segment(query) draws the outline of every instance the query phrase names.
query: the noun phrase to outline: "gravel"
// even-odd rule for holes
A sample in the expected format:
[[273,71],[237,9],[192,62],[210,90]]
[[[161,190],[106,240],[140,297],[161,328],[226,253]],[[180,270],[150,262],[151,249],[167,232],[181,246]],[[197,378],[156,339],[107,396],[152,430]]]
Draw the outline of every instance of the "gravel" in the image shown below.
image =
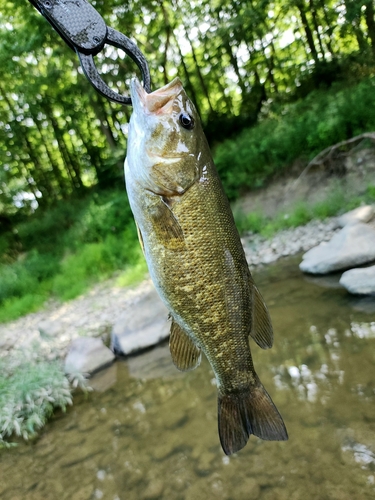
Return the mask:
[[307,251],[322,242],[330,240],[334,234],[340,230],[336,216],[325,220],[324,222],[320,221],[312,221],[304,226],[280,231],[272,239],[267,239],[257,234],[253,234],[249,233],[242,238],[242,242],[245,250],[246,257],[250,267],[253,268],[260,264],[269,264],[283,257],[294,255],[298,253]]

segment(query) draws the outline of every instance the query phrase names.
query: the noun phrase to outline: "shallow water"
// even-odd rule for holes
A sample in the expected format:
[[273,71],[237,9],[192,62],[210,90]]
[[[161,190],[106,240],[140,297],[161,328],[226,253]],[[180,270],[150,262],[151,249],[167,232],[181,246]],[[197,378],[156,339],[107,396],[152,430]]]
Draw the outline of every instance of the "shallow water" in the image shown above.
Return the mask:
[[263,351],[252,343],[254,362],[258,373],[284,418],[290,437],[288,442],[264,442],[252,436],[244,449],[232,457],[226,457],[221,450],[217,433],[216,392],[211,369],[205,359],[197,370],[183,374],[177,372],[170,360],[167,346],[161,346],[140,356],[119,362],[93,379],[93,384],[103,391],[75,398],[75,405],[65,414],[57,414],[45,428],[37,441],[0,453],[0,499],[5,500],[32,499],[81,499],[137,500],[142,499],[193,500],[221,499],[246,500],[375,499],[375,299],[352,298],[337,286],[338,277],[306,278],[298,270],[298,259],[287,259],[282,262],[255,272],[255,278],[270,309],[275,331],[275,344],[271,351]]

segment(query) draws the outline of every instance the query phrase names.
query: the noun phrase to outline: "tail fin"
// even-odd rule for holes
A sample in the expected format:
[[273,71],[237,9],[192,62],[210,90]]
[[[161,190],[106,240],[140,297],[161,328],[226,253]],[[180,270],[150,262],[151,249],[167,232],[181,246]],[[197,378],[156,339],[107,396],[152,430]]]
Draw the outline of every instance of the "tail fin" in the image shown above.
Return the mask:
[[227,456],[238,451],[245,446],[251,433],[264,440],[284,441],[288,439],[288,435],[282,418],[272,400],[260,382],[257,386],[249,388],[247,392],[242,391],[223,394],[219,393],[218,406],[218,419],[219,435],[222,447]]

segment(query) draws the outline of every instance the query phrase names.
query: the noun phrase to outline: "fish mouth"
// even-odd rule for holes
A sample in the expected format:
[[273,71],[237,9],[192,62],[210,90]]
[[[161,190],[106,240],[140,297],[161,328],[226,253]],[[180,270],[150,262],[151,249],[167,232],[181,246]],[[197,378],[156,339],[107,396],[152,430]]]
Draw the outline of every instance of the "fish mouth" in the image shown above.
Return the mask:
[[173,107],[173,103],[175,99],[182,90],[183,88],[182,83],[178,77],[166,85],[149,94],[144,89],[138,78],[132,78],[130,85],[132,103],[135,109],[142,108],[145,112],[155,114],[166,114],[171,113]]

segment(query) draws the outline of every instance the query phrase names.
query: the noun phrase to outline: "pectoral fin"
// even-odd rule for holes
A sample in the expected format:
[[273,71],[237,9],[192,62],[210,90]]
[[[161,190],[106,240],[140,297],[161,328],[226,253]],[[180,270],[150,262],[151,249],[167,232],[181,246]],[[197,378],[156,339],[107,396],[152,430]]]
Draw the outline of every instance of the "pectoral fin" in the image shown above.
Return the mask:
[[255,285],[251,282],[252,292],[252,300],[253,309],[252,316],[252,325],[250,335],[260,347],[264,349],[271,348],[273,344],[273,330],[271,320],[265,303],[259,291]]
[[160,202],[154,205],[150,211],[150,215],[152,218],[153,229],[156,236],[161,245],[171,250],[179,251],[185,248],[185,241],[183,231],[178,221],[170,207],[160,197]]
[[169,342],[170,350],[173,362],[180,371],[187,371],[195,369],[200,364],[201,358],[201,354],[200,350],[193,342],[190,338],[172,318],[172,323]]

